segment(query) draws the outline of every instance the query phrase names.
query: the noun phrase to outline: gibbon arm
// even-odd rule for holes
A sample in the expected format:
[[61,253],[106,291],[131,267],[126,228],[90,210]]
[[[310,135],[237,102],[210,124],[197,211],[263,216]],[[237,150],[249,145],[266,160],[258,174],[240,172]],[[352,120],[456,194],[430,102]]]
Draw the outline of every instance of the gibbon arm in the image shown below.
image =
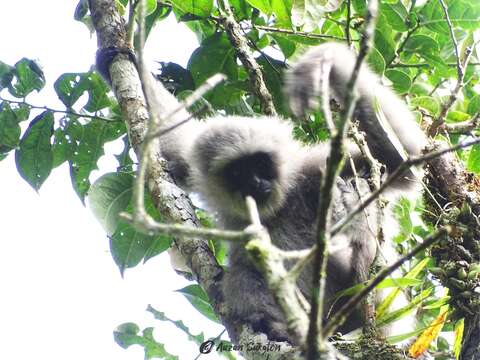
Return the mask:
[[[404,103],[391,90],[380,83],[380,78],[369,69],[366,65],[362,65],[357,80],[357,90],[358,98],[353,117],[358,120],[360,129],[366,133],[368,145],[373,155],[386,166],[390,173],[397,167],[410,155],[420,155],[427,138],[415,122],[412,115]],[[327,62],[331,67],[329,78],[329,85],[335,99],[342,105],[347,88],[347,84],[355,66],[356,56],[346,45],[338,43],[325,43],[310,50],[295,64],[287,77],[287,92],[292,110],[297,115],[302,115],[308,110],[317,107],[318,98],[321,94],[321,78],[322,64]],[[408,184],[408,180],[412,180],[412,173],[406,173],[407,179],[403,179],[396,184],[403,186]]]

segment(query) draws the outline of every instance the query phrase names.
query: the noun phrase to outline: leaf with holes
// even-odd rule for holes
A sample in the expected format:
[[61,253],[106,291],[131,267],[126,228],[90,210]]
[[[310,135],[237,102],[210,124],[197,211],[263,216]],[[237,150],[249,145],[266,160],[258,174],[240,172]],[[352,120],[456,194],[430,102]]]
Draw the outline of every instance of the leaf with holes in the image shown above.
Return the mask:
[[17,169],[22,177],[37,191],[49,175],[52,169],[53,163],[53,155],[51,141],[50,141],[53,131],[54,119],[52,113],[48,112],[44,112],[35,118],[30,124],[22,138],[19,146],[15,153],[15,157]]

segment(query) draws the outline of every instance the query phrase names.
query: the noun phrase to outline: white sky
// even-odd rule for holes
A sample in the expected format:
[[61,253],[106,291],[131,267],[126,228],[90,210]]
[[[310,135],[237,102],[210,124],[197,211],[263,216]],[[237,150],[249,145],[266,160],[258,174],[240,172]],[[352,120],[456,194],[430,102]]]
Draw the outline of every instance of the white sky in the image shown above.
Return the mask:
[[[108,241],[103,230],[88,209],[84,208],[71,187],[67,166],[63,166],[52,173],[38,194],[17,174],[12,153],[0,166],[0,359],[16,360],[33,359],[100,359],[143,360],[143,351],[138,345],[125,350],[114,343],[112,333],[115,327],[124,322],[134,321],[142,327],[155,326],[155,339],[166,344],[169,351],[183,359],[194,359],[197,354],[197,347],[175,328],[155,320],[145,309],[150,304],[175,319],[183,319],[194,333],[204,330],[207,336],[216,336],[222,330],[196,312],[183,296],[173,291],[188,284],[171,270],[167,256],[163,255],[126,272],[125,279],[121,278],[109,252]],[[33,94],[26,98],[29,103],[63,109],[52,88],[55,80],[61,73],[87,71],[93,62],[96,43],[84,25],[72,20],[77,0],[16,0],[1,2],[0,7],[0,60],[12,65],[23,57],[38,59],[42,65],[47,79],[47,85],[40,95]],[[185,66],[189,55],[197,45],[193,34],[170,19],[162,30],[158,31],[150,38],[148,55],[154,60],[173,61]],[[115,168],[116,164],[111,154],[101,159],[96,177]],[[214,359],[213,354],[201,358]]]

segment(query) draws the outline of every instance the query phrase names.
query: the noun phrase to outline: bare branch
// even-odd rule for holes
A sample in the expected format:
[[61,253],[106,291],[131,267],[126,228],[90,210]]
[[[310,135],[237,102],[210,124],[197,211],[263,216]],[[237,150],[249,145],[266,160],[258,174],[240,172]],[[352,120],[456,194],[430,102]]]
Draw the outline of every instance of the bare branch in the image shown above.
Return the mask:
[[[307,32],[297,31],[266,26],[256,25],[254,27],[259,30],[262,30],[267,32],[278,33],[282,34],[298,36],[313,39],[328,39],[342,41],[347,41],[346,38],[330,35],[311,33]],[[354,39],[350,41],[359,41]]]
[[372,43],[375,21],[378,9],[378,0],[371,0],[368,5],[365,21],[365,30],[360,45],[359,53],[350,79],[347,85],[345,97],[345,107],[341,112],[337,127],[334,132],[326,170],[322,177],[319,206],[316,223],[317,229],[317,250],[314,258],[313,267],[310,321],[306,345],[307,359],[312,360],[322,358],[322,354],[325,349],[325,340],[321,335],[321,324],[323,316],[323,302],[326,280],[326,267],[328,259],[328,242],[330,238],[329,223],[334,184],[344,156],[344,144],[349,122],[352,116],[356,101],[356,83],[362,63],[367,55]]
[[32,109],[36,109],[40,110],[49,111],[55,113],[60,113],[68,115],[77,117],[81,117],[91,119],[96,119],[108,122],[115,122],[120,120],[112,119],[96,115],[92,115],[80,113],[75,112],[71,110],[61,110],[52,108],[45,106],[39,106],[33,105],[24,101],[18,101],[6,99],[0,96],[0,100],[11,104],[22,105],[26,106]]
[[368,206],[396,180],[406,171],[413,166],[419,165],[430,160],[441,156],[447,153],[471,146],[480,142],[480,138],[475,138],[475,139],[458,144],[454,146],[436,151],[433,151],[421,156],[411,158],[402,163],[385,181],[378,189],[370,194],[364,201],[341,220],[336,223],[331,229],[331,236],[338,234],[351,220]]
[[126,213],[118,214],[122,219],[135,225],[136,229],[148,234],[162,234],[174,236],[189,237],[198,237],[206,240],[210,239],[214,239],[226,241],[237,241],[246,242],[252,237],[252,233],[249,231],[236,231],[224,230],[187,226],[180,224],[167,224],[159,223],[149,218],[143,218],[135,220],[130,214]]
[[276,115],[276,112],[272,97],[265,83],[261,69],[261,68],[252,54],[248,46],[248,43],[243,34],[240,26],[236,20],[230,7],[227,0],[219,0],[219,4],[223,9],[224,14],[218,19],[226,31],[229,38],[237,53],[238,57],[247,70],[255,95],[259,98],[263,111],[268,115]]
[[445,129],[446,129],[448,133],[454,133],[463,134],[468,133],[476,129],[477,129],[480,124],[480,113],[475,115],[472,119],[466,121],[455,123],[451,123],[445,124]]
[[465,71],[473,50],[474,44],[465,50],[465,57],[462,65],[461,56],[457,40],[455,36],[454,29],[448,13],[448,8],[444,0],[439,0],[444,12],[446,21],[449,29],[451,38],[453,45],[456,59],[457,77],[457,83],[452,93],[448,99],[443,105],[441,109],[438,117],[432,124],[428,130],[429,135],[433,137],[436,135],[440,127],[444,125],[446,116],[448,112],[457,99],[458,95],[464,84]]
[[[177,113],[190,107],[196,102],[201,99],[202,96],[227,78],[222,74],[216,74],[209,78],[199,87],[182,102],[181,102],[179,106],[164,117],[165,119],[169,119],[174,117]],[[155,138],[164,135],[169,132],[191,120],[194,116],[191,116],[186,119],[184,119],[176,123],[165,128],[155,129],[145,137],[145,141],[150,141]]]
[[272,244],[271,239],[266,229],[262,226],[257,206],[255,200],[251,197],[247,195],[246,203],[252,225],[245,230],[251,230],[254,234],[251,239],[246,245],[246,249],[260,268],[278,304],[284,313],[288,330],[294,340],[298,344],[303,343],[306,337],[308,318],[303,305],[307,302],[299,291],[294,278],[289,277],[286,269],[283,263],[282,251]]

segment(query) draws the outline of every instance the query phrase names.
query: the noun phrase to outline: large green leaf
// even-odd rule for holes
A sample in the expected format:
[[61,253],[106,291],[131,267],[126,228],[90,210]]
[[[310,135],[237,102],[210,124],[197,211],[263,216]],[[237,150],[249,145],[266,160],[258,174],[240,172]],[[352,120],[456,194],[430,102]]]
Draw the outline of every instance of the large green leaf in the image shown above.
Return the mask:
[[51,112],[46,111],[35,118],[30,124],[22,138],[19,146],[15,153],[16,166],[21,176],[37,191],[49,175],[53,166],[53,155],[51,141],[51,137],[53,133],[54,118]]
[[405,42],[404,51],[408,53],[416,53],[420,55],[429,55],[437,53],[439,50],[439,46],[435,39],[427,35],[423,34],[416,34],[418,35],[413,35]]
[[386,71],[385,75],[391,82],[392,80],[393,89],[399,94],[403,94],[407,93],[410,89],[412,82],[410,76],[405,73],[404,71],[393,69]]
[[185,14],[190,14],[202,17],[206,17],[210,15],[213,9],[213,0],[172,0],[171,2],[173,6],[181,12]]
[[14,68],[12,69],[12,73],[15,79],[15,81],[9,84],[8,88],[10,93],[14,96],[20,98],[24,98],[30,93],[35,90],[40,91],[44,87],[45,83],[45,78],[43,72],[40,67],[35,61],[24,58],[15,64]]
[[[128,223],[121,220],[118,216],[120,212],[132,213],[131,199],[132,195],[132,188],[134,179],[132,175],[124,173],[108,173],[99,178],[91,187],[88,194],[88,200],[89,206],[95,216],[100,222],[109,236],[110,240],[110,248],[115,262],[123,275],[126,269],[137,265],[142,259],[146,260],[162,252],[170,247],[171,240],[169,237],[161,235],[157,236],[151,236],[139,232]],[[154,217],[159,218],[149,196],[146,196],[146,211]]]
[[399,1],[395,3],[388,3],[382,2],[380,8],[381,13],[384,15],[387,21],[394,30],[398,31],[403,32],[408,30],[407,22],[408,12],[404,5]]
[[217,73],[223,73],[227,75],[230,80],[236,80],[238,76],[237,72],[238,68],[236,61],[235,51],[227,37],[224,33],[217,33],[204,41],[201,46],[194,51],[189,60],[188,67],[196,85],[197,86],[201,85],[207,79]]
[[93,119],[88,124],[84,125],[77,121],[73,122],[66,130],[67,134],[76,145],[74,151],[69,160],[71,177],[73,186],[80,199],[84,202],[84,197],[90,186],[89,176],[92,171],[97,169],[97,161],[104,153],[104,144],[117,138],[125,133],[125,125],[120,122],[111,122],[97,119]]
[[215,322],[220,323],[214,312],[207,295],[200,286],[196,285],[190,285],[176,291],[182,293],[191,304],[201,313],[209,319]]
[[89,83],[86,78],[85,74],[71,73],[67,73],[62,75],[55,81],[54,86],[56,92],[58,96],[65,106],[68,108],[72,107],[76,102],[89,88]]
[[101,76],[97,72],[93,72],[88,74],[88,94],[89,96],[88,101],[84,108],[88,111],[93,113],[108,107],[112,105],[112,101],[109,97],[110,89]]
[[270,15],[272,12],[271,0],[246,0],[250,5],[259,10],[265,14]]
[[0,148],[4,148],[5,150],[9,150],[15,148],[19,143],[20,139],[21,129],[19,123],[15,114],[8,103],[5,102],[0,105]]
[[124,323],[117,328],[114,332],[114,339],[117,344],[123,348],[126,349],[133,345],[139,345],[144,348],[145,353],[144,357],[146,360],[155,358],[165,360],[180,360],[177,356],[170,354],[165,348],[164,344],[157,342],[153,336],[153,328],[149,327],[144,329],[140,335],[140,328],[134,323]]

